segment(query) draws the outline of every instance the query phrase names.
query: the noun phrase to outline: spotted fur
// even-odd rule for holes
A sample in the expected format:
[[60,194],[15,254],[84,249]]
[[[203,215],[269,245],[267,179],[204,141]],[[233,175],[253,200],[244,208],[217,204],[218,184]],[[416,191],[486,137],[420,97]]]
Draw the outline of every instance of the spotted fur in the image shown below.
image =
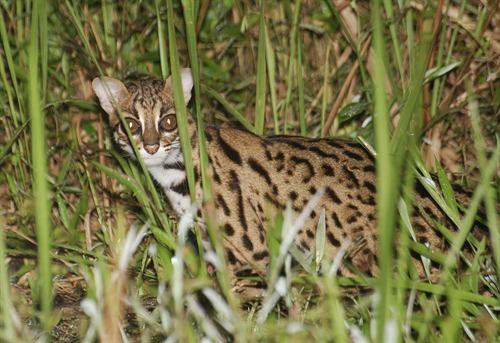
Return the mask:
[[[228,262],[234,275],[248,267],[259,274],[265,274],[268,261],[266,223],[290,202],[294,217],[298,216],[312,196],[320,190],[324,191],[319,204],[310,214],[295,240],[296,247],[309,259],[315,251],[316,231],[320,212],[323,207],[326,213],[326,253],[333,258],[347,238],[351,243],[346,260],[339,272],[345,275],[362,274],[377,275],[376,195],[375,160],[363,147],[354,142],[336,139],[314,139],[292,136],[258,136],[239,128],[206,126],[205,131],[211,180],[213,184],[217,223],[224,231]],[[121,110],[132,132],[133,141],[151,174],[163,189],[173,209],[181,216],[188,210],[190,202],[177,128],[172,124],[172,130],[161,129],[168,124],[161,121],[175,113],[171,77],[165,81],[150,80],[132,82],[126,86],[114,78],[97,78],[92,85],[104,110],[108,113],[115,140],[121,148],[134,158],[130,142],[120,122],[117,109]],[[429,245],[430,249],[442,250],[446,244],[434,228],[432,220],[446,222],[446,217],[422,189],[417,187],[417,207],[413,221],[416,239]],[[203,206],[197,133],[194,121],[190,117],[189,124],[196,180],[198,205]],[[192,79],[190,69],[183,69],[181,74],[186,104],[191,97]]]

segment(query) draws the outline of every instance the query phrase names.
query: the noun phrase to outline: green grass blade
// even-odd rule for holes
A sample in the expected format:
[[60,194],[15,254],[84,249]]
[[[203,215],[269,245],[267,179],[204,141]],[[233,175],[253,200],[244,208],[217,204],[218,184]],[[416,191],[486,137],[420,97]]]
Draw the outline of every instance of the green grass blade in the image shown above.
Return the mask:
[[95,66],[98,70],[100,75],[104,75],[104,74],[97,60],[96,55],[94,51],[91,47],[88,36],[85,31],[81,23],[80,19],[78,19],[82,16],[78,13],[76,8],[71,4],[69,0],[66,0],[66,6],[68,10],[69,16],[73,24],[77,30],[79,36],[85,46],[85,50],[92,60]]
[[190,1],[182,0],[185,18],[187,39],[189,55],[194,84],[195,113],[197,121],[197,127],[199,140],[198,141],[199,144],[202,180],[204,195],[207,197],[211,196],[211,185],[206,172],[208,165],[208,158],[206,150],[206,145],[203,120],[202,116],[201,105],[200,80],[200,73],[199,62],[197,54],[197,44],[195,28],[195,19],[194,15],[195,9],[194,4]]
[[128,177],[128,176],[117,173],[114,169],[94,161],[90,161],[98,170],[102,171],[107,175],[118,181],[121,184],[132,191],[135,194],[143,194],[144,190],[135,180]]
[[[444,83],[444,78],[442,79],[437,78],[432,81],[432,91],[430,111],[432,118],[436,118],[438,107],[439,96],[442,92],[442,87]],[[436,57],[435,68],[438,69],[443,65],[443,61],[445,53],[445,45],[447,41],[447,29],[448,27],[444,21],[441,29],[438,50],[434,49],[434,53]]]
[[316,273],[320,272],[321,266],[324,256],[325,251],[326,235],[326,229],[325,210],[324,206],[321,210],[316,230],[315,241],[315,247],[316,253],[315,251]]
[[256,87],[255,119],[254,129],[257,134],[261,135],[264,133],[265,119],[266,91],[267,82],[266,81],[266,33],[267,29],[265,21],[264,9],[265,7],[262,1],[261,2],[259,20],[259,32],[257,64]]
[[[17,100],[22,99],[19,89],[16,70],[17,69],[14,63],[13,52],[11,49],[9,41],[9,36],[7,32],[5,24],[5,20],[0,20],[0,35],[2,42],[5,57],[7,61],[8,71],[10,75],[10,80],[13,86]],[[14,110],[14,105],[11,99],[10,91],[8,87],[5,87],[8,93],[10,109],[16,125],[21,121],[24,121],[22,109],[20,110],[21,118],[16,117],[17,111]],[[2,80],[5,86],[7,86],[3,58],[2,59],[0,67],[1,69]],[[18,105],[22,108],[20,102],[18,100]]]
[[241,124],[248,130],[252,132],[254,131],[254,126],[237,110],[218,92],[206,85],[203,89],[207,94],[215,99]]
[[389,24],[389,29],[392,42],[392,46],[394,50],[394,56],[399,73],[400,76],[401,86],[403,93],[406,88],[405,85],[405,81],[402,58],[402,55],[399,42],[398,41],[396,22],[394,15],[393,2],[387,0],[383,0],[384,6],[385,11],[387,16],[387,21]]
[[11,139],[8,141],[0,152],[0,166],[1,166],[7,157],[10,150],[21,134],[26,128],[29,123],[29,120],[23,123],[12,135]]
[[276,79],[276,68],[275,53],[272,46],[269,36],[268,30],[264,31],[266,38],[266,53],[267,71],[269,83],[269,90],[271,101],[271,106],[273,115],[274,129],[274,134],[280,134],[279,121],[277,100]]
[[322,137],[326,136],[326,133],[324,129],[325,127],[326,115],[326,109],[329,99],[327,98],[329,93],[328,91],[329,85],[329,62],[330,46],[328,46],[327,51],[325,55],[325,63],[324,61],[325,67],[323,73],[323,82],[322,87],[323,91],[322,93],[321,116],[320,129],[322,136]]
[[[209,204],[209,208],[213,205],[212,184],[207,172],[209,167],[208,156],[206,146],[204,126],[201,109],[201,103],[199,65],[195,30],[194,7],[190,1],[183,0],[183,5],[185,18],[188,48],[194,82],[195,98],[195,108],[197,124],[200,164],[202,181],[202,185],[204,196],[204,203]],[[212,216],[211,211],[205,211],[204,218],[207,231],[215,251],[224,269],[226,265],[226,256],[218,235],[218,228],[214,227],[216,220]],[[235,311],[234,303],[230,294],[230,281],[227,277],[227,273],[219,271],[217,275],[221,289]],[[199,250],[203,252],[203,247],[200,234],[200,230],[196,230],[198,240]],[[202,267],[203,273],[207,269]]]
[[116,52],[115,35],[113,25],[113,15],[115,11],[115,3],[111,1],[102,1],[101,5],[103,16],[103,22],[104,40],[107,52],[112,56],[115,56]]
[[458,213],[458,209],[456,201],[454,195],[452,187],[441,165],[437,159],[436,160],[437,174],[440,186],[443,193],[444,198],[446,202],[451,208],[455,213]]
[[[485,189],[485,204],[489,230],[490,232],[494,260],[497,267],[497,280],[500,280],[500,233],[498,217],[498,203],[497,194],[494,188],[490,186],[490,180],[494,182],[495,174],[492,170],[498,170],[500,155],[500,145],[497,144],[496,148],[489,162],[486,153],[486,146],[484,138],[482,135],[482,129],[480,123],[480,115],[478,99],[475,96],[471,96],[469,103],[475,148],[477,152],[477,154],[481,176],[481,183],[480,187]],[[474,94],[471,90],[469,94]]]
[[31,26],[29,49],[29,68],[28,72],[29,98],[29,107],[32,118],[31,124],[32,144],[32,151],[34,178],[33,179],[34,185],[33,194],[35,201],[35,215],[37,236],[39,273],[38,284],[41,303],[41,312],[40,319],[45,330],[49,330],[51,325],[52,295],[51,246],[51,221],[50,217],[51,201],[46,177],[47,177],[46,142],[45,131],[45,115],[41,107],[39,75],[39,22],[40,16],[45,12],[40,12],[40,6],[44,6],[45,1],[37,1],[33,3],[32,11]]
[[[17,315],[12,303],[11,294],[11,287],[9,281],[8,265],[2,262],[0,265],[0,311],[2,319],[0,323],[0,331],[3,337],[7,341],[15,341],[16,339],[15,333],[16,331],[14,324],[13,317]],[[6,261],[6,248],[5,246],[6,238],[4,234],[5,229],[4,222],[4,218],[2,213],[0,213],[0,261]]]
[[341,295],[340,289],[336,283],[336,277],[326,279],[327,289],[326,294],[328,306],[330,317],[330,323],[332,332],[336,342],[345,342],[349,341],[348,337],[347,330],[345,323],[345,312],[344,308],[340,299]]
[[157,22],[158,38],[158,43],[160,55],[160,62],[162,74],[162,78],[165,80],[170,74],[170,70],[167,57],[166,45],[165,41],[165,37],[163,25],[163,21],[161,20],[161,16],[160,12],[159,7],[160,0],[155,0],[156,18]]
[[42,0],[40,4],[39,25],[40,52],[41,74],[41,83],[42,99],[46,99],[47,95],[48,67],[48,50],[49,46],[48,37],[47,9],[47,2],[44,0]]
[[177,121],[182,150],[190,195],[192,202],[196,200],[195,188],[194,171],[192,157],[192,151],[190,143],[190,138],[188,128],[188,124],[186,106],[183,93],[179,60],[176,41],[174,21],[174,13],[172,0],[167,0],[167,26],[169,46],[170,60],[172,74],[174,97]]
[[293,83],[293,74],[295,65],[296,53],[296,40],[298,29],[299,16],[301,9],[301,0],[296,0],[294,8],[293,21],[290,34],[290,47],[287,76],[286,80],[286,84],[287,90],[285,101],[283,120],[283,133],[286,134],[288,130],[287,128],[288,124],[289,108],[292,95]]
[[303,55],[302,46],[302,40],[300,36],[301,35],[297,35],[297,79],[298,101],[298,112],[299,116],[300,132],[301,136],[306,136],[307,132],[307,126],[305,118],[305,108],[304,91],[303,72],[303,68],[302,53]]
[[390,315],[391,291],[392,286],[393,234],[395,223],[395,208],[398,184],[397,173],[394,169],[394,163],[390,148],[390,123],[389,110],[386,98],[386,76],[387,78],[385,59],[386,52],[383,33],[380,0],[373,0],[371,5],[373,32],[374,55],[375,63],[374,79],[375,89],[374,94],[375,112],[374,117],[375,139],[375,145],[377,152],[376,166],[377,176],[377,223],[379,235],[379,256],[380,276],[378,287],[380,294],[380,299],[377,309],[377,318],[376,341],[380,342],[384,341],[385,327]]

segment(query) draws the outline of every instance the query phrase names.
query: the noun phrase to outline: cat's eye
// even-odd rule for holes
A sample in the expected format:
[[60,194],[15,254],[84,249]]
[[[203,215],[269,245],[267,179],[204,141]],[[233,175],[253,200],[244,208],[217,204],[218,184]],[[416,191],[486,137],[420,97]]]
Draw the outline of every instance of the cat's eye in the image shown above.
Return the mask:
[[128,127],[132,135],[135,135],[140,133],[141,126],[139,122],[135,120],[130,118],[126,118],[125,120]]
[[167,132],[169,132],[175,130],[177,127],[176,118],[177,117],[173,114],[166,116],[160,120],[159,125],[160,130]]

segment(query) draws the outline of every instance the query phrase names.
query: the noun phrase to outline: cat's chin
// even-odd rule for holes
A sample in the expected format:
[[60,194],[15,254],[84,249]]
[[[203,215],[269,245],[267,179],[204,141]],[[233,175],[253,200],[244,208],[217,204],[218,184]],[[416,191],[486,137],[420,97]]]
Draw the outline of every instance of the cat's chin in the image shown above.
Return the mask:
[[141,157],[147,167],[155,167],[160,166],[165,163],[166,158],[164,157],[166,156],[158,156],[161,154],[153,155],[147,155],[141,154]]

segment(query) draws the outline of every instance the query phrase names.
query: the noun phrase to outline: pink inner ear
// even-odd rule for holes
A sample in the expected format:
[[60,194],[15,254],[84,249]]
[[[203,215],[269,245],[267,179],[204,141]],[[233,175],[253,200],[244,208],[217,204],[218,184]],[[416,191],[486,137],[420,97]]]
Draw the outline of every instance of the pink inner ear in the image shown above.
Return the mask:
[[109,115],[115,114],[115,103],[119,103],[123,101],[129,94],[124,84],[120,81],[116,79],[108,77],[101,77],[94,80],[92,84],[93,90],[100,100],[101,106]]
[[187,104],[191,98],[193,85],[193,80],[191,70],[188,68],[186,68],[181,70],[181,77],[182,83],[185,102]]
[[[193,85],[193,81],[191,71],[189,68],[185,68],[181,69],[181,80],[183,89],[184,99],[186,104],[188,103],[191,97],[192,93],[191,93]],[[171,75],[165,80],[164,91],[164,92],[172,96],[175,94],[173,94],[172,75]]]

